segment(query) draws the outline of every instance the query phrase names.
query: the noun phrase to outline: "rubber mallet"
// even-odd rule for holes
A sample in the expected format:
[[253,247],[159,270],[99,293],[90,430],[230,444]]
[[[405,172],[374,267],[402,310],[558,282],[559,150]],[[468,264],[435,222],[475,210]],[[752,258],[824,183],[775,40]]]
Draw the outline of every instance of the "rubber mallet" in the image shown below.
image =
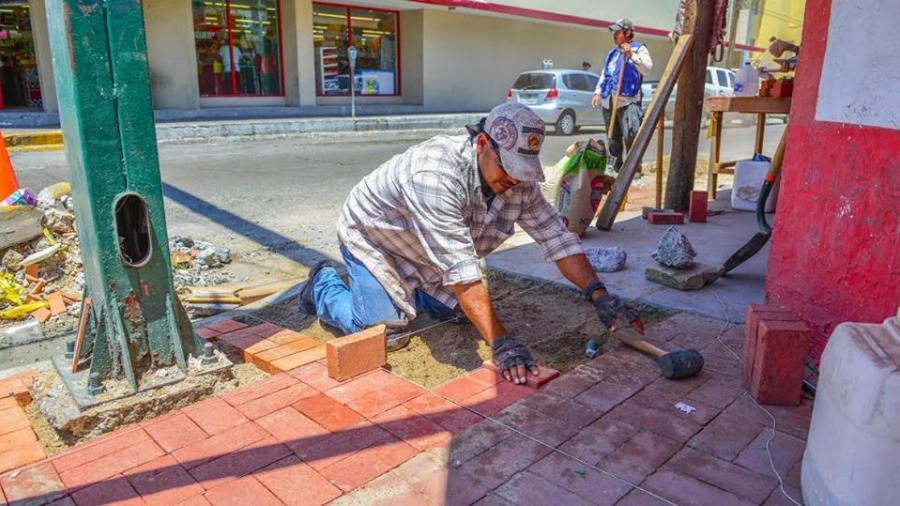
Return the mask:
[[626,328],[621,328],[611,334],[625,344],[654,358],[660,368],[662,376],[668,379],[682,379],[691,377],[700,372],[704,364],[703,356],[696,350],[691,349],[668,352],[657,347],[643,339],[633,330]]

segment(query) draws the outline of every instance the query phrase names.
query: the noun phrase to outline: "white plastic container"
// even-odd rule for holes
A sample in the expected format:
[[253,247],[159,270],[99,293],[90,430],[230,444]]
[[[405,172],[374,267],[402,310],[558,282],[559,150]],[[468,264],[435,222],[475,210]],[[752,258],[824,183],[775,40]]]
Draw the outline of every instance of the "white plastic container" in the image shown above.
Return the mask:
[[815,403],[801,470],[802,487],[804,502],[811,506],[852,505],[892,505],[900,502],[900,317],[887,319],[882,325],[872,324],[843,323],[834,330],[823,354]]
[[759,91],[759,70],[752,66],[750,62],[746,62],[738,71],[735,78],[734,87],[734,96],[741,96],[748,97],[757,96]]
[[[731,197],[731,207],[736,210],[755,212],[764,180],[769,169],[771,162],[744,160],[737,162],[735,167],[734,182]],[[777,182],[772,189],[766,202],[765,213],[774,212],[777,199],[778,186]]]

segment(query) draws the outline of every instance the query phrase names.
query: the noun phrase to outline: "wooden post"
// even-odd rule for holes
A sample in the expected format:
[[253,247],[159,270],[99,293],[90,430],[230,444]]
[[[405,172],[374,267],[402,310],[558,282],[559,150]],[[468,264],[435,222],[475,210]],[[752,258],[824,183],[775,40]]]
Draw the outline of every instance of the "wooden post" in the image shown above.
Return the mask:
[[675,108],[671,160],[667,182],[664,207],[684,212],[688,210],[691,192],[693,188],[704,97],[705,77],[710,46],[710,39],[713,28],[715,0],[694,0],[688,2],[685,15],[685,32],[693,35],[694,41],[678,83],[678,91]]
[[655,208],[661,208],[662,204],[662,195],[664,156],[664,151],[665,117],[664,115],[659,118],[657,135],[658,139],[657,146],[656,175],[656,183]]
[[731,0],[731,15],[729,23],[726,28],[728,33],[728,40],[722,67],[730,67],[734,66],[731,62],[732,55],[734,54],[734,48],[736,41],[737,24],[739,19],[739,14],[744,3],[740,0]]

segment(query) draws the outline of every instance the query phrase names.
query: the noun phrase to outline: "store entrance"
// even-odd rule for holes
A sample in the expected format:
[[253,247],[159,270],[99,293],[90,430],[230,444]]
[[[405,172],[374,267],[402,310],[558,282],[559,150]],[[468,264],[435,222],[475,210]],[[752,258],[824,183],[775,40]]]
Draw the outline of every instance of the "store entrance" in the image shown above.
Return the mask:
[[43,105],[39,81],[30,17],[30,7],[26,1],[18,0],[0,0],[0,108],[23,108],[42,109]]

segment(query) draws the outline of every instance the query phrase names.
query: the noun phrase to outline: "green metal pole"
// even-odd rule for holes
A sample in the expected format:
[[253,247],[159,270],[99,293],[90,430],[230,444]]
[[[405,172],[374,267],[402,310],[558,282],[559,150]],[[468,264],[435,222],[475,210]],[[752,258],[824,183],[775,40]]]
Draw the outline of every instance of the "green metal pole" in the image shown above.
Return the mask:
[[84,268],[86,296],[92,297],[89,326],[79,358],[90,364],[90,372],[104,379],[126,379],[134,392],[140,389],[142,375],[151,369],[177,364],[186,371],[185,355],[200,356],[202,347],[175,293],[171,270],[156,142],[142,7],[139,0],[47,0],[47,14],[55,78]]

